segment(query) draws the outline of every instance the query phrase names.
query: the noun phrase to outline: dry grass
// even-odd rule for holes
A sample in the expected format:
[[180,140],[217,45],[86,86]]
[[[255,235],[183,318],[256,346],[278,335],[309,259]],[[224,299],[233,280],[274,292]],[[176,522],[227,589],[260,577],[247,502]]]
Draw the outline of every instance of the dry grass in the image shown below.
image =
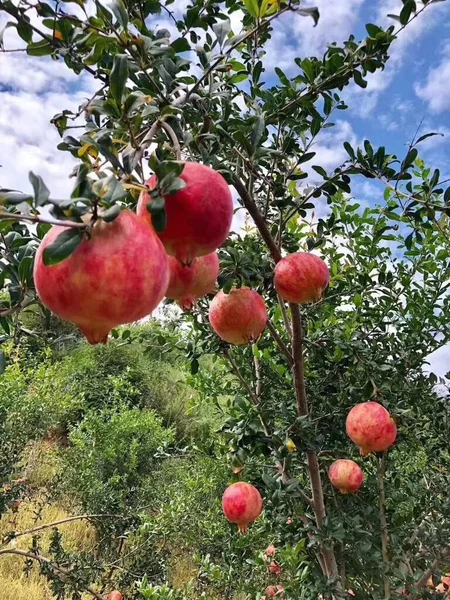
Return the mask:
[[[10,555],[1,555],[0,560],[0,580],[2,584],[1,600],[52,600],[53,598],[46,580],[39,575],[38,564],[34,567],[30,576],[23,573],[24,559],[18,556]],[[0,522],[0,538],[4,537],[8,532],[14,531],[19,532],[33,527],[63,519],[69,516],[65,511],[56,505],[46,505],[37,520],[36,513],[40,508],[39,501],[22,503],[17,513],[7,513]],[[86,521],[77,521],[61,525],[59,529],[63,535],[63,544],[69,550],[88,550],[93,548],[95,544],[94,530]],[[31,535],[18,538],[11,546],[25,550],[29,549],[31,542]],[[51,529],[42,532],[42,554],[47,555]]]

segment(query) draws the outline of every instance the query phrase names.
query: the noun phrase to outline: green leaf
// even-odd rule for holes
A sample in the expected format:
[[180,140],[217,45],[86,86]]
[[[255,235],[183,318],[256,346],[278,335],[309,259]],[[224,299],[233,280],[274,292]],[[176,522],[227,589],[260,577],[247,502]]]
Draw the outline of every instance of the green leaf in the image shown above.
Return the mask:
[[248,75],[247,71],[240,71],[237,73],[232,75],[228,80],[230,84],[234,84],[239,83],[247,79]]
[[3,350],[0,349],[0,374],[3,374],[6,368],[6,358]]
[[23,202],[28,202],[34,198],[30,195],[17,192],[11,191],[4,192],[0,190],[0,205],[17,205]]
[[28,43],[32,41],[32,39],[33,31],[31,27],[28,23],[24,21],[20,21],[17,25],[17,32],[20,37],[26,42]]
[[52,54],[53,48],[51,44],[46,40],[42,40],[37,42],[28,44],[27,49],[27,54],[31,56],[42,56]]
[[185,38],[181,38],[181,37],[171,43],[171,47],[176,51],[174,52],[178,53],[190,51],[191,48],[189,43],[187,39]]
[[259,8],[257,0],[244,0],[244,3],[248,13],[256,19],[259,15]]
[[301,164],[310,160],[314,157],[316,153],[314,152],[308,152],[306,153],[305,153],[297,159],[297,164]]
[[355,160],[355,153],[352,147],[349,142],[345,141],[344,144],[343,144],[346,151],[348,153],[352,160]]
[[415,143],[415,145],[416,145],[428,138],[434,136],[444,136],[444,134],[439,132],[431,132],[421,136]]
[[368,35],[372,38],[376,38],[377,34],[381,32],[382,34],[383,30],[381,28],[373,24],[369,23],[365,25]]
[[45,248],[43,254],[43,261],[45,266],[52,266],[62,261],[70,256],[83,240],[85,234],[80,229],[71,227],[71,228],[65,230],[56,238],[54,242]]
[[225,19],[217,22],[212,26],[215,34],[220,46],[221,46],[227,37],[231,29],[231,24],[229,19]]
[[444,201],[446,204],[450,203],[450,187],[448,188],[447,188],[444,194]]
[[263,115],[256,115],[253,129],[250,140],[253,147],[256,149],[263,134],[265,129],[265,120]]
[[115,204],[101,214],[101,218],[107,223],[112,222],[120,215],[121,211],[121,209],[119,205]]
[[406,25],[408,22],[413,11],[415,12],[416,6],[414,0],[406,0],[406,1],[401,11],[399,16],[400,22],[402,25]]
[[406,169],[412,165],[416,159],[418,154],[418,150],[416,148],[412,148],[408,153],[404,160],[402,164],[402,169]]
[[156,212],[151,214],[152,224],[153,226],[157,232],[161,233],[165,230],[167,223],[167,218],[165,209],[164,208]]
[[115,0],[106,6],[109,8],[116,18],[117,20],[124,30],[126,30],[128,25],[128,14],[125,6],[122,0]]
[[33,187],[34,191],[35,206],[41,206],[45,204],[50,196],[50,192],[40,176],[35,175],[31,170],[29,173],[29,180]]
[[319,21],[320,15],[319,11],[317,7],[308,7],[310,8],[296,9],[295,8],[295,13],[300,15],[303,16],[309,16],[313,19],[315,27]]
[[366,80],[364,80],[362,74],[358,71],[354,71],[354,80],[356,84],[362,88],[366,88],[367,86],[368,85]]
[[179,191],[186,188],[186,182],[182,179],[178,177],[175,177],[169,184],[163,187],[163,192],[165,195],[169,195],[174,194]]
[[20,279],[22,283],[26,284],[30,280],[32,273],[33,257],[29,256],[25,256],[21,261],[18,268],[18,274]]
[[110,76],[110,91],[111,95],[119,106],[122,104],[122,99],[125,87],[128,77],[128,62],[126,54],[117,54],[114,56],[113,67]]
[[0,49],[2,49],[4,48],[3,39],[6,29],[16,26],[17,25],[13,22],[7,22],[5,26],[0,32]]
[[192,375],[196,375],[198,373],[199,367],[199,363],[198,359],[194,357],[192,361],[191,362],[190,371]]

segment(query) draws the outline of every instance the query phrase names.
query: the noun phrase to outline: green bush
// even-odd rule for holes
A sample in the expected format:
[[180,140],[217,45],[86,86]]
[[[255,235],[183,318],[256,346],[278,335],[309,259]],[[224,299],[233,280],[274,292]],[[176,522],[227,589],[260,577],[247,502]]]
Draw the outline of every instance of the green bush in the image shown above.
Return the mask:
[[161,419],[154,411],[123,408],[121,410],[109,409],[99,412],[89,412],[81,423],[70,434],[70,446],[63,454],[65,469],[64,485],[66,490],[85,512],[96,514],[112,513],[125,516],[136,510],[146,502],[143,493],[145,480],[150,476],[156,467],[157,461],[155,455],[165,451],[174,440],[174,431],[164,427]]

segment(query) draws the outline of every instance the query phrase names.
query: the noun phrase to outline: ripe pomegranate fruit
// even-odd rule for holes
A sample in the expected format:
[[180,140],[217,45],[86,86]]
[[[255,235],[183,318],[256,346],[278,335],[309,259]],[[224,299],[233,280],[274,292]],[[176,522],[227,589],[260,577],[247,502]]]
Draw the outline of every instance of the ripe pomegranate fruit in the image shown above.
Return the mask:
[[247,287],[241,287],[243,288],[231,290],[228,295],[221,291],[214,297],[211,303],[209,311],[209,317],[210,323],[215,332],[224,340],[232,344],[244,344],[250,341],[257,339],[264,329],[267,321],[267,311],[265,303],[262,297],[255,291]]
[[305,252],[298,252],[290,255],[280,260],[275,268],[274,277],[274,281],[275,289],[282,299],[294,303],[305,303],[319,300],[329,283],[329,271],[327,266],[323,260],[315,255]]
[[183,310],[188,311],[192,309],[197,299],[213,291],[216,283],[219,270],[219,261],[216,251],[209,254],[195,258],[191,264],[191,266],[183,265],[174,257],[169,257],[169,263],[170,279],[168,288],[166,292],[166,297],[170,299],[177,300],[179,305]]
[[36,254],[34,269],[34,279],[37,292],[44,305],[60,318],[77,324],[91,344],[106,343],[109,331],[117,325],[135,321],[144,317],[154,310],[165,294],[169,280],[168,259],[160,240],[144,221],[129,210],[125,210],[111,223],[99,220],[93,226],[90,239],[85,238],[68,258],[54,265],[46,266],[43,261],[43,251],[67,228],[60,226],[53,227],[45,236]]
[[[229,234],[233,213],[233,205],[232,198],[228,185],[222,175],[205,165],[192,162],[186,162],[180,177],[186,184],[185,188],[166,197],[165,207],[167,222],[165,230],[158,234],[168,254],[174,256],[184,264],[190,264],[195,257],[208,254],[220,247]],[[150,194],[146,192],[141,194],[137,208],[137,213],[145,218],[151,225],[151,216],[146,207],[151,200]],[[157,184],[157,178],[154,174],[147,183],[150,190],[154,189]]]
[[261,496],[258,490],[252,485],[245,482],[238,482],[229,486],[225,491],[222,498],[222,507],[226,518],[231,522],[237,524],[240,533],[246,533],[249,524],[256,520],[262,511],[263,504]]
[[363,456],[373,452],[379,452],[388,449],[395,441],[397,433],[396,425],[389,413],[381,404],[372,401],[358,404],[351,409],[346,420],[346,430],[348,435],[359,448]]
[[282,585],[278,585],[276,586],[270,586],[266,588],[265,593],[266,597],[269,598],[276,597],[282,595],[284,591],[284,587]]
[[280,574],[282,569],[281,568],[279,564],[275,561],[272,561],[269,566],[269,572],[276,575]]
[[108,600],[123,600],[123,596],[119,591],[115,590],[111,592],[108,597]]
[[364,479],[363,472],[359,465],[352,460],[340,459],[333,462],[328,471],[329,478],[332,484],[344,494],[356,492],[361,486]]

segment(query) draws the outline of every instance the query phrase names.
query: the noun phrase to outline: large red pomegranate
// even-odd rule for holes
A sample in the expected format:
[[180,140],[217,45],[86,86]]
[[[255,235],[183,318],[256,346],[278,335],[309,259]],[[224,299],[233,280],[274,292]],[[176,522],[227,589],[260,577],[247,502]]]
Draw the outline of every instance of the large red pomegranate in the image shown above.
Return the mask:
[[111,592],[108,597],[108,600],[123,600],[123,596],[119,591],[115,590]]
[[160,240],[144,221],[126,209],[113,222],[107,223],[100,219],[93,226],[90,239],[85,238],[68,258],[54,265],[46,266],[43,262],[43,252],[66,228],[59,226],[54,227],[47,233],[37,251],[34,268],[34,280],[38,294],[44,305],[60,318],[77,324],[91,344],[106,343],[109,331],[117,325],[136,321],[151,313],[163,298],[169,282],[168,259]]
[[264,329],[267,322],[267,311],[265,303],[262,297],[255,291],[247,287],[231,290],[228,295],[221,291],[214,297],[211,303],[209,311],[209,319],[212,327],[217,334],[224,340],[232,344],[244,344],[250,341],[257,339]]
[[170,299],[177,300],[182,309],[188,311],[192,309],[197,299],[213,291],[216,283],[219,270],[219,261],[216,251],[207,255],[198,257],[194,259],[190,266],[181,264],[175,257],[169,257],[169,263],[170,279],[168,288],[166,292],[166,297]]
[[[229,234],[233,213],[233,204],[231,195],[228,185],[222,175],[205,165],[187,161],[180,176],[186,184],[185,188],[166,197],[165,207],[167,222],[165,230],[158,234],[168,254],[176,257],[184,264],[190,264],[195,257],[209,254],[221,246]],[[151,225],[151,216],[146,207],[151,200],[150,193],[141,193],[137,208],[137,214],[145,217]],[[150,190],[154,189],[158,183],[155,175],[146,183]]]
[[352,460],[340,459],[333,462],[328,471],[329,478],[332,484],[341,492],[345,494],[356,492],[362,485],[364,478],[363,472],[359,465]]
[[258,490],[251,484],[244,482],[238,482],[229,486],[225,491],[222,498],[222,506],[225,516],[229,521],[238,525],[240,533],[246,533],[249,524],[256,520],[261,513],[263,504],[261,496]]
[[305,303],[319,300],[329,283],[329,271],[327,266],[322,259],[310,253],[302,252],[292,254],[280,260],[275,268],[274,277],[274,284],[277,292],[281,298],[289,302],[296,303]]
[[397,433],[396,425],[389,413],[381,404],[372,401],[358,404],[351,409],[346,420],[346,430],[348,435],[352,440],[360,449],[362,455],[366,455],[372,452],[380,452],[389,448],[395,441]]

